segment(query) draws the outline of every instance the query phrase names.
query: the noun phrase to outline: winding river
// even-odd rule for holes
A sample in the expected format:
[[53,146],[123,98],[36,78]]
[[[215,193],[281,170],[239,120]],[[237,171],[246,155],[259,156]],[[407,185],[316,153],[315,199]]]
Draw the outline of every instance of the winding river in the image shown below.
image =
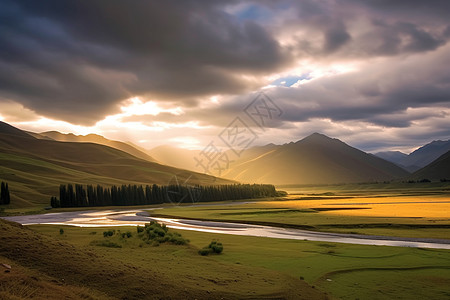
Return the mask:
[[53,213],[44,214],[7,217],[5,219],[25,225],[41,224],[68,225],[84,227],[129,226],[133,226],[142,225],[153,220],[163,223],[170,228],[199,231],[213,233],[263,237],[302,240],[367,245],[390,246],[444,249],[450,249],[450,240],[432,239],[405,238],[382,236],[330,233],[256,225],[236,223],[164,218],[151,217],[147,211],[141,210],[133,210],[100,210]]

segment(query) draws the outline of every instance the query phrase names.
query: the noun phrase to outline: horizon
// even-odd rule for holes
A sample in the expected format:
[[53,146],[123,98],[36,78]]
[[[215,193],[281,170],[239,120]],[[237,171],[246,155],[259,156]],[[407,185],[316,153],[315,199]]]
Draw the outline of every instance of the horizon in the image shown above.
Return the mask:
[[[434,140],[448,140],[450,136],[450,90],[448,65],[450,61],[450,27],[448,21],[449,4],[439,0],[424,8],[419,2],[371,3],[340,0],[323,2],[311,1],[254,2],[168,3],[162,4],[117,2],[109,7],[66,0],[64,6],[50,0],[38,7],[31,2],[1,0],[5,16],[2,22],[5,33],[0,37],[3,47],[1,52],[0,120],[24,130],[35,132],[55,131],[80,135],[97,134],[109,139],[133,143],[148,150],[163,144],[189,149],[203,149],[232,123],[236,117],[245,117],[245,109],[262,91],[278,109],[277,115],[263,129],[249,119],[242,119],[257,137],[252,145],[283,144],[298,140],[316,132],[338,139],[366,152],[397,151],[408,153]],[[137,22],[129,22],[131,14]]]
[[[323,135],[328,138],[332,139],[336,139],[335,137],[329,136],[320,132],[314,132],[298,139],[290,141],[285,143],[279,144],[272,143],[272,142],[259,145],[260,144],[256,144],[251,147],[262,147],[272,145],[277,146],[281,146],[286,145],[291,143],[295,143],[307,138],[316,134]],[[80,134],[76,134],[71,132],[66,133],[55,130],[39,132],[28,131],[17,127],[19,129],[28,132],[39,134],[43,134],[53,132],[65,135],[73,135],[79,137],[86,137],[90,135],[93,135],[108,139],[108,140],[115,141],[99,134],[95,133]],[[177,146],[166,144],[161,144],[151,148],[144,148],[137,145],[130,141],[125,141],[116,140],[120,142],[126,143],[132,146],[137,146],[145,150],[149,151],[156,148],[161,147],[172,147],[180,149],[189,150],[203,150],[201,149],[195,149],[185,148]],[[369,153],[374,154],[388,152],[400,152],[404,154],[408,155],[426,145],[437,142],[446,142],[450,141],[450,140],[434,140],[422,145],[421,145],[414,149],[410,152],[405,152],[397,150],[384,151],[376,152],[366,152]],[[345,140],[337,139],[343,142],[352,147],[354,145],[348,144]],[[244,151],[250,148],[243,148]],[[358,149],[363,151],[363,149]]]

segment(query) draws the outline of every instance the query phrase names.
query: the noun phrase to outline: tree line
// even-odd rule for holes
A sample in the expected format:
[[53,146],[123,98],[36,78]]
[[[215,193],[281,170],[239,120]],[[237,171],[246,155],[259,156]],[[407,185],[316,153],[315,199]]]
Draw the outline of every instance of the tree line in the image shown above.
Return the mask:
[[141,185],[128,185],[105,187],[99,185],[95,186],[91,185],[84,186],[79,184],[59,185],[59,199],[56,197],[51,197],[51,207],[77,207],[100,206],[117,206],[144,205],[168,203],[180,203],[197,202],[218,201],[248,199],[277,196],[277,191],[273,185],[265,184],[241,184],[210,186],[191,186],[173,185],[161,186],[156,184],[143,186]]
[[2,181],[1,183],[0,194],[0,205],[3,204],[10,204],[10,195],[9,190],[8,183],[6,183]]

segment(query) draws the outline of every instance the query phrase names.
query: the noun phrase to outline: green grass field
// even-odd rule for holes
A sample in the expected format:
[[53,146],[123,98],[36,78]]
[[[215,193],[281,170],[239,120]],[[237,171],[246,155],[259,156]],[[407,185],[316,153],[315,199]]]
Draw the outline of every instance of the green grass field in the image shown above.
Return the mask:
[[[1,237],[0,260],[9,264],[18,272],[15,276],[28,284],[17,292],[24,297],[36,293],[61,295],[65,297],[93,299],[114,298],[147,298],[149,291],[158,297],[211,299],[224,298],[262,299],[266,298],[289,299],[323,299],[326,292],[330,299],[445,299],[450,297],[450,250],[355,245],[227,235],[178,230],[191,244],[180,246],[163,244],[158,247],[144,245],[135,235],[128,240],[118,237],[104,238],[102,233],[108,228],[81,228],[68,226],[38,225],[29,226],[30,231],[9,226]],[[384,185],[363,185],[331,190],[329,186],[295,192],[284,199],[267,199],[249,204],[218,203],[212,206],[168,206],[153,213],[191,218],[259,223],[327,231],[414,237],[449,238],[450,216],[446,215],[449,200],[448,185],[423,186],[419,184],[416,189],[410,189],[407,184],[399,184],[395,187]],[[201,256],[196,252],[213,240],[218,240],[225,246],[222,255]],[[11,289],[15,281],[1,273],[0,296],[11,296]],[[114,227],[122,232],[137,232],[135,227]],[[365,209],[354,209],[362,205],[353,203],[368,203]],[[85,209],[85,208],[52,210],[56,212]],[[337,210],[333,207],[352,208]],[[91,281],[82,278],[96,278]]]
[[[119,261],[127,265],[138,266],[157,272],[166,278],[177,279],[180,285],[190,287],[197,286],[220,294],[235,289],[242,290],[241,298],[256,291],[261,295],[270,294],[274,296],[284,290],[294,288],[275,279],[282,278],[291,282],[303,281],[338,299],[384,299],[388,298],[403,299],[419,298],[426,299],[441,299],[450,296],[450,251],[440,250],[354,245],[239,236],[205,233],[184,230],[179,232],[191,241],[189,246],[162,245],[158,247],[139,247],[140,240],[132,238],[123,240],[117,237],[109,238],[123,248],[113,248],[92,246],[92,241],[104,240],[102,233],[105,228],[79,228],[66,226],[32,225],[32,229],[58,240],[72,244],[80,249],[93,249],[97,255]],[[218,240],[224,244],[224,254],[206,257],[199,256],[196,252],[212,240]],[[247,282],[239,280],[243,285],[228,285],[236,278],[244,278],[246,275],[252,278],[251,288],[243,289]],[[121,232],[129,231],[136,232],[134,227],[120,227]],[[63,236],[58,232],[61,227],[65,230]]]

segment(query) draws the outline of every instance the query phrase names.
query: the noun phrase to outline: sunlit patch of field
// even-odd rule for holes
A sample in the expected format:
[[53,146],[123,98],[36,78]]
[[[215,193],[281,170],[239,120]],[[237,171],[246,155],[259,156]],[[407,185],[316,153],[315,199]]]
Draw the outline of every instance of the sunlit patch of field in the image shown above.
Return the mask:
[[366,186],[362,186],[368,189],[354,191],[349,189],[344,191],[330,190],[312,190],[289,195],[285,198],[271,199],[265,199],[261,201],[243,204],[220,205],[195,207],[180,207],[166,208],[153,212],[162,215],[183,218],[191,218],[207,220],[217,220],[286,227],[333,232],[420,238],[450,239],[450,194],[447,187],[442,187],[427,191],[421,189],[371,190]]
[[[283,202],[277,201],[263,202],[267,208],[276,207],[283,207],[291,209],[311,209],[319,211],[326,211],[327,214],[333,215],[354,216],[378,217],[415,218],[433,218],[446,219],[450,222],[450,197],[434,196],[417,196],[383,197],[350,197],[345,199],[329,197],[319,197],[313,200],[302,200],[302,198],[292,194],[288,200]],[[303,197],[309,199],[312,197]]]

